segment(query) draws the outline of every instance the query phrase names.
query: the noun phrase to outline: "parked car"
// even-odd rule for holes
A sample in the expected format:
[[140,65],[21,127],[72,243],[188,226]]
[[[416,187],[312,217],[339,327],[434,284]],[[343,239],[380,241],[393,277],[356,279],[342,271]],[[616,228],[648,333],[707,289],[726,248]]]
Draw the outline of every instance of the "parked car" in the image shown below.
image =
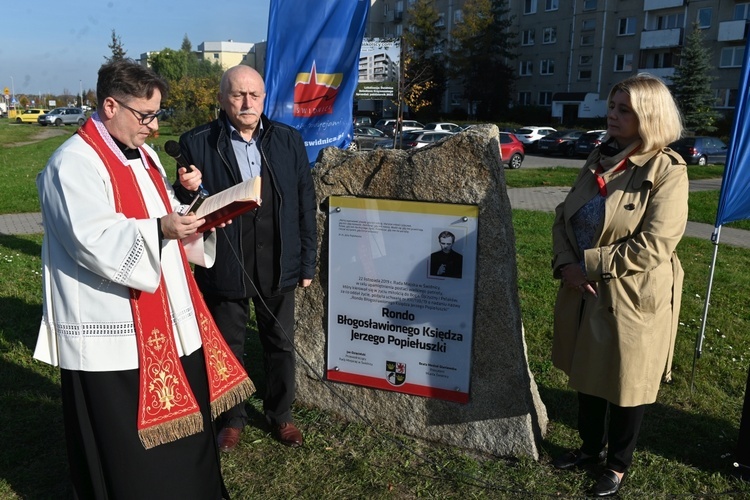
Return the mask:
[[454,133],[462,132],[463,128],[457,125],[457,124],[445,122],[431,122],[423,126],[424,130],[433,130],[446,131]]
[[360,126],[372,127],[373,125],[372,119],[368,116],[355,116],[353,122],[355,127],[362,127]]
[[541,138],[551,133],[556,132],[556,129],[550,127],[526,126],[515,131],[516,136],[524,145],[526,151],[535,150],[538,142]]
[[56,108],[45,114],[40,115],[38,118],[38,123],[43,126],[52,125],[58,126],[72,124],[76,124],[80,127],[85,121],[86,117],[82,108],[65,107],[67,108]]
[[375,143],[382,140],[387,139],[386,134],[376,128],[372,127],[361,126],[354,129],[354,137],[348,148],[350,150],[355,151],[359,150],[364,151],[375,149]]
[[600,145],[603,138],[606,134],[606,130],[592,130],[581,135],[575,145],[575,154],[579,156],[588,156],[594,149]]
[[[374,127],[386,133],[389,137],[393,137],[394,133],[394,129],[396,124],[397,119],[380,119]],[[402,120],[402,130],[403,132],[415,130],[420,130],[424,128],[424,125],[422,123],[412,120]]]
[[37,123],[38,117],[50,111],[46,110],[48,109],[34,108],[32,109],[28,109],[19,115],[16,116],[16,123]]
[[525,156],[525,151],[523,143],[512,133],[504,132],[500,132],[500,137],[499,135],[501,154],[503,163],[512,169],[516,169],[520,168]]
[[437,142],[448,137],[456,135],[450,132],[444,131],[415,130],[403,133],[401,141],[397,141],[396,146],[399,149],[406,149],[421,148]]
[[669,147],[680,154],[687,164],[695,164],[703,166],[708,164],[725,163],[726,159],[728,146],[721,140],[715,137],[703,136],[696,136],[694,137],[685,137],[669,145]]
[[570,156],[575,156],[575,144],[584,132],[579,130],[565,130],[551,133],[539,139],[537,146],[538,152],[550,155],[555,154]]

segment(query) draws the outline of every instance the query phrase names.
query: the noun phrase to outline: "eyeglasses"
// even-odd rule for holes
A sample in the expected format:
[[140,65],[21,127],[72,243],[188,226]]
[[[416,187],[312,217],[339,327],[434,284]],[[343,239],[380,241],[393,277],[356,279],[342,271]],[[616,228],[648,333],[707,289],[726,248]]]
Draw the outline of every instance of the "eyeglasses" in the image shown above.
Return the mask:
[[113,98],[118,104],[134,113],[138,119],[141,125],[148,125],[156,119],[163,114],[164,110],[160,110],[155,113],[147,114],[139,111],[125,104],[117,99]]

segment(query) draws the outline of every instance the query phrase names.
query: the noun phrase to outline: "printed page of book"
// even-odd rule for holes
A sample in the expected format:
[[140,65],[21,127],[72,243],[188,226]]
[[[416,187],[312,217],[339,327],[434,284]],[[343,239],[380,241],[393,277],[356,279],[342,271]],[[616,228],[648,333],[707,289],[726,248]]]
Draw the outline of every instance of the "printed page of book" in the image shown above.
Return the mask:
[[261,185],[261,177],[257,176],[241,183],[235,185],[225,190],[208,197],[197,210],[196,215],[199,218],[203,218],[207,215],[220,209],[236,201],[256,201],[259,206],[261,203],[260,195]]

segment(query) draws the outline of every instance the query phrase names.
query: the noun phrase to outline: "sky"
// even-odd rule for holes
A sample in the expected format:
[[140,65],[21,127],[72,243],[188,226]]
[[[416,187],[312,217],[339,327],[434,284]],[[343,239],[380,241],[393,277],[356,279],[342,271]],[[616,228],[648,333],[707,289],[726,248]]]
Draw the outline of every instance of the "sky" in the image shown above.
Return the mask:
[[184,36],[188,36],[194,50],[203,42],[210,41],[260,42],[266,40],[270,0],[149,0],[75,0],[69,3],[50,0],[7,0],[2,2],[2,26],[0,30],[0,92],[6,87],[17,95],[61,94],[65,91],[77,95],[82,87],[84,92],[95,88],[98,69],[111,54],[112,29],[119,37],[128,57],[138,59],[142,53],[160,50],[164,48],[180,49]]

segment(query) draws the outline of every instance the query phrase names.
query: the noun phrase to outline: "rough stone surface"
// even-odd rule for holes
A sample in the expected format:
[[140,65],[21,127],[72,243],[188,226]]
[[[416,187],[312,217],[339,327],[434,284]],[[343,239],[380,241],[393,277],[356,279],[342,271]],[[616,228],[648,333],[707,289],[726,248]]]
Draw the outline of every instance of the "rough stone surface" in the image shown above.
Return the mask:
[[413,436],[502,456],[525,455],[538,459],[541,440],[546,431],[547,415],[527,362],[517,289],[515,241],[503,170],[499,156],[497,126],[489,125],[474,128],[435,145],[410,151],[382,150],[355,153],[332,148],[323,149],[313,171],[318,202],[322,208],[331,195],[478,205],[479,209],[477,271],[472,363],[469,404],[462,404],[322,380],[325,372],[328,237],[326,209],[318,213],[319,248],[319,268],[314,284],[305,289],[298,289],[296,339],[299,354],[297,362],[298,402],[330,411],[350,420],[372,422]]

